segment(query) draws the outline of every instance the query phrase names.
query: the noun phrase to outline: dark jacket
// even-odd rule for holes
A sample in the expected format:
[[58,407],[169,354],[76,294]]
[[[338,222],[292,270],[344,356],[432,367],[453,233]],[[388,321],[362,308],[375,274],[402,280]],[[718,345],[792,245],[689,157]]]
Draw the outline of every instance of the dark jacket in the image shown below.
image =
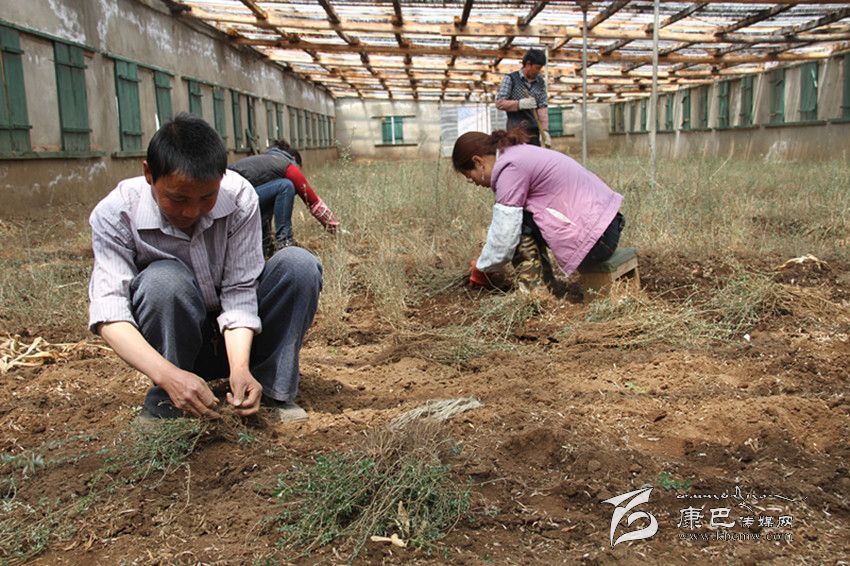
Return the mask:
[[284,178],[288,167],[297,162],[290,154],[276,147],[272,147],[263,154],[246,157],[228,166],[229,169],[238,173],[250,182],[255,188],[274,180]]

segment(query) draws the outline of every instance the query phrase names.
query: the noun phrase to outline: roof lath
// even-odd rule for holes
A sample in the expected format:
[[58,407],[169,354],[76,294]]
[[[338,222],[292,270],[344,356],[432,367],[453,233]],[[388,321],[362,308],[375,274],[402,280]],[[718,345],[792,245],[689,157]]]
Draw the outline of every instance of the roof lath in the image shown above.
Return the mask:
[[[608,101],[647,96],[651,80],[653,1],[647,0],[552,2],[545,0],[523,3],[494,0],[373,0],[163,0],[177,17],[196,18],[224,32],[234,43],[250,46],[295,73],[324,86],[335,97],[435,100],[492,100],[504,73],[516,69],[529,46],[548,50],[549,97],[556,103],[572,103],[581,97],[582,21],[587,9],[588,91],[592,101]],[[767,0],[680,2],[662,1],[659,31],[659,88],[663,91],[733,76],[760,72],[779,63],[825,58],[850,49],[850,4],[828,0]]]

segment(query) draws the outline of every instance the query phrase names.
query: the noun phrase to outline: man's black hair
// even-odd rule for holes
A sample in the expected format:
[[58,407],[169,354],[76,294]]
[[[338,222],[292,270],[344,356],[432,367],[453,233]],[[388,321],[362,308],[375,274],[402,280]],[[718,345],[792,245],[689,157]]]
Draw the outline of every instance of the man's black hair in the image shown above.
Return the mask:
[[546,65],[546,58],[545,53],[541,50],[532,48],[527,51],[522,60],[522,64],[530,63],[536,65]]
[[227,166],[227,151],[219,134],[206,122],[196,115],[188,113],[178,113],[172,120],[162,125],[152,138],[147,149],[147,161],[153,182],[159,178],[175,173],[180,173],[195,181],[209,181],[223,177]]
[[299,168],[303,167],[302,166],[302,158],[300,152],[292,147],[285,139],[281,138],[274,142],[272,145],[284,151],[290,155],[294,158]]

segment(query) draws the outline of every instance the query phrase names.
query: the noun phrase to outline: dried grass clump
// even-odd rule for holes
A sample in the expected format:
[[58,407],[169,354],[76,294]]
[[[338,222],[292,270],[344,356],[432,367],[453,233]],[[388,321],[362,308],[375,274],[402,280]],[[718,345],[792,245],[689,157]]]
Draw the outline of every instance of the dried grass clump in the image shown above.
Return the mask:
[[824,297],[822,290],[785,285],[774,281],[771,275],[747,270],[736,266],[717,291],[708,297],[693,295],[681,301],[671,303],[660,299],[650,299],[640,292],[635,293],[623,287],[613,289],[609,296],[591,302],[585,321],[567,329],[574,343],[607,347],[643,347],[651,344],[664,343],[679,347],[695,347],[710,342],[726,342],[737,339],[777,317],[792,315],[796,320],[821,322],[825,320],[839,324],[850,321],[847,310]]
[[354,561],[369,539],[395,541],[399,545],[428,550],[466,514],[471,492],[451,477],[447,459],[457,450],[436,422],[416,420],[394,430],[385,429],[371,434],[363,447],[346,453],[330,452],[315,457],[312,463],[296,467],[279,477],[275,493],[282,501],[282,509],[275,522],[281,535],[277,546],[288,551],[287,560],[306,556],[316,548],[333,542],[336,548],[350,553],[349,563]]

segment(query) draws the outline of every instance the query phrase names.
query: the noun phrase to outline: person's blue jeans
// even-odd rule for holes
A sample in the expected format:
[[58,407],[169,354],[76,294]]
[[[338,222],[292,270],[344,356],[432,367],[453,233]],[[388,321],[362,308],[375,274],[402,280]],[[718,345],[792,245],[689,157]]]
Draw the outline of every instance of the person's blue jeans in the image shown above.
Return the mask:
[[280,243],[292,238],[292,224],[291,219],[296,191],[293,183],[288,179],[283,178],[271,181],[255,188],[259,201],[260,212],[263,219],[263,238],[264,242],[268,240],[270,227],[267,220],[273,217],[275,225],[275,242]]
[[[208,381],[228,377],[229,368],[225,347],[216,322],[217,312],[206,312],[201,292],[192,273],[183,263],[175,260],[159,260],[153,262],[135,276],[130,285],[131,307],[139,330],[149,344],[165,358],[182,369],[193,372]],[[262,323],[262,332],[254,337],[251,350],[250,367],[252,374],[262,385],[264,395],[280,401],[292,400],[297,395],[299,379],[299,355],[303,339],[313,320],[322,284],[322,268],[318,259],[303,248],[287,247],[276,253],[266,264],[257,285],[258,313]],[[154,415],[167,418],[181,416],[181,412],[172,405],[164,389],[154,385],[149,391],[144,403],[146,410]]]

